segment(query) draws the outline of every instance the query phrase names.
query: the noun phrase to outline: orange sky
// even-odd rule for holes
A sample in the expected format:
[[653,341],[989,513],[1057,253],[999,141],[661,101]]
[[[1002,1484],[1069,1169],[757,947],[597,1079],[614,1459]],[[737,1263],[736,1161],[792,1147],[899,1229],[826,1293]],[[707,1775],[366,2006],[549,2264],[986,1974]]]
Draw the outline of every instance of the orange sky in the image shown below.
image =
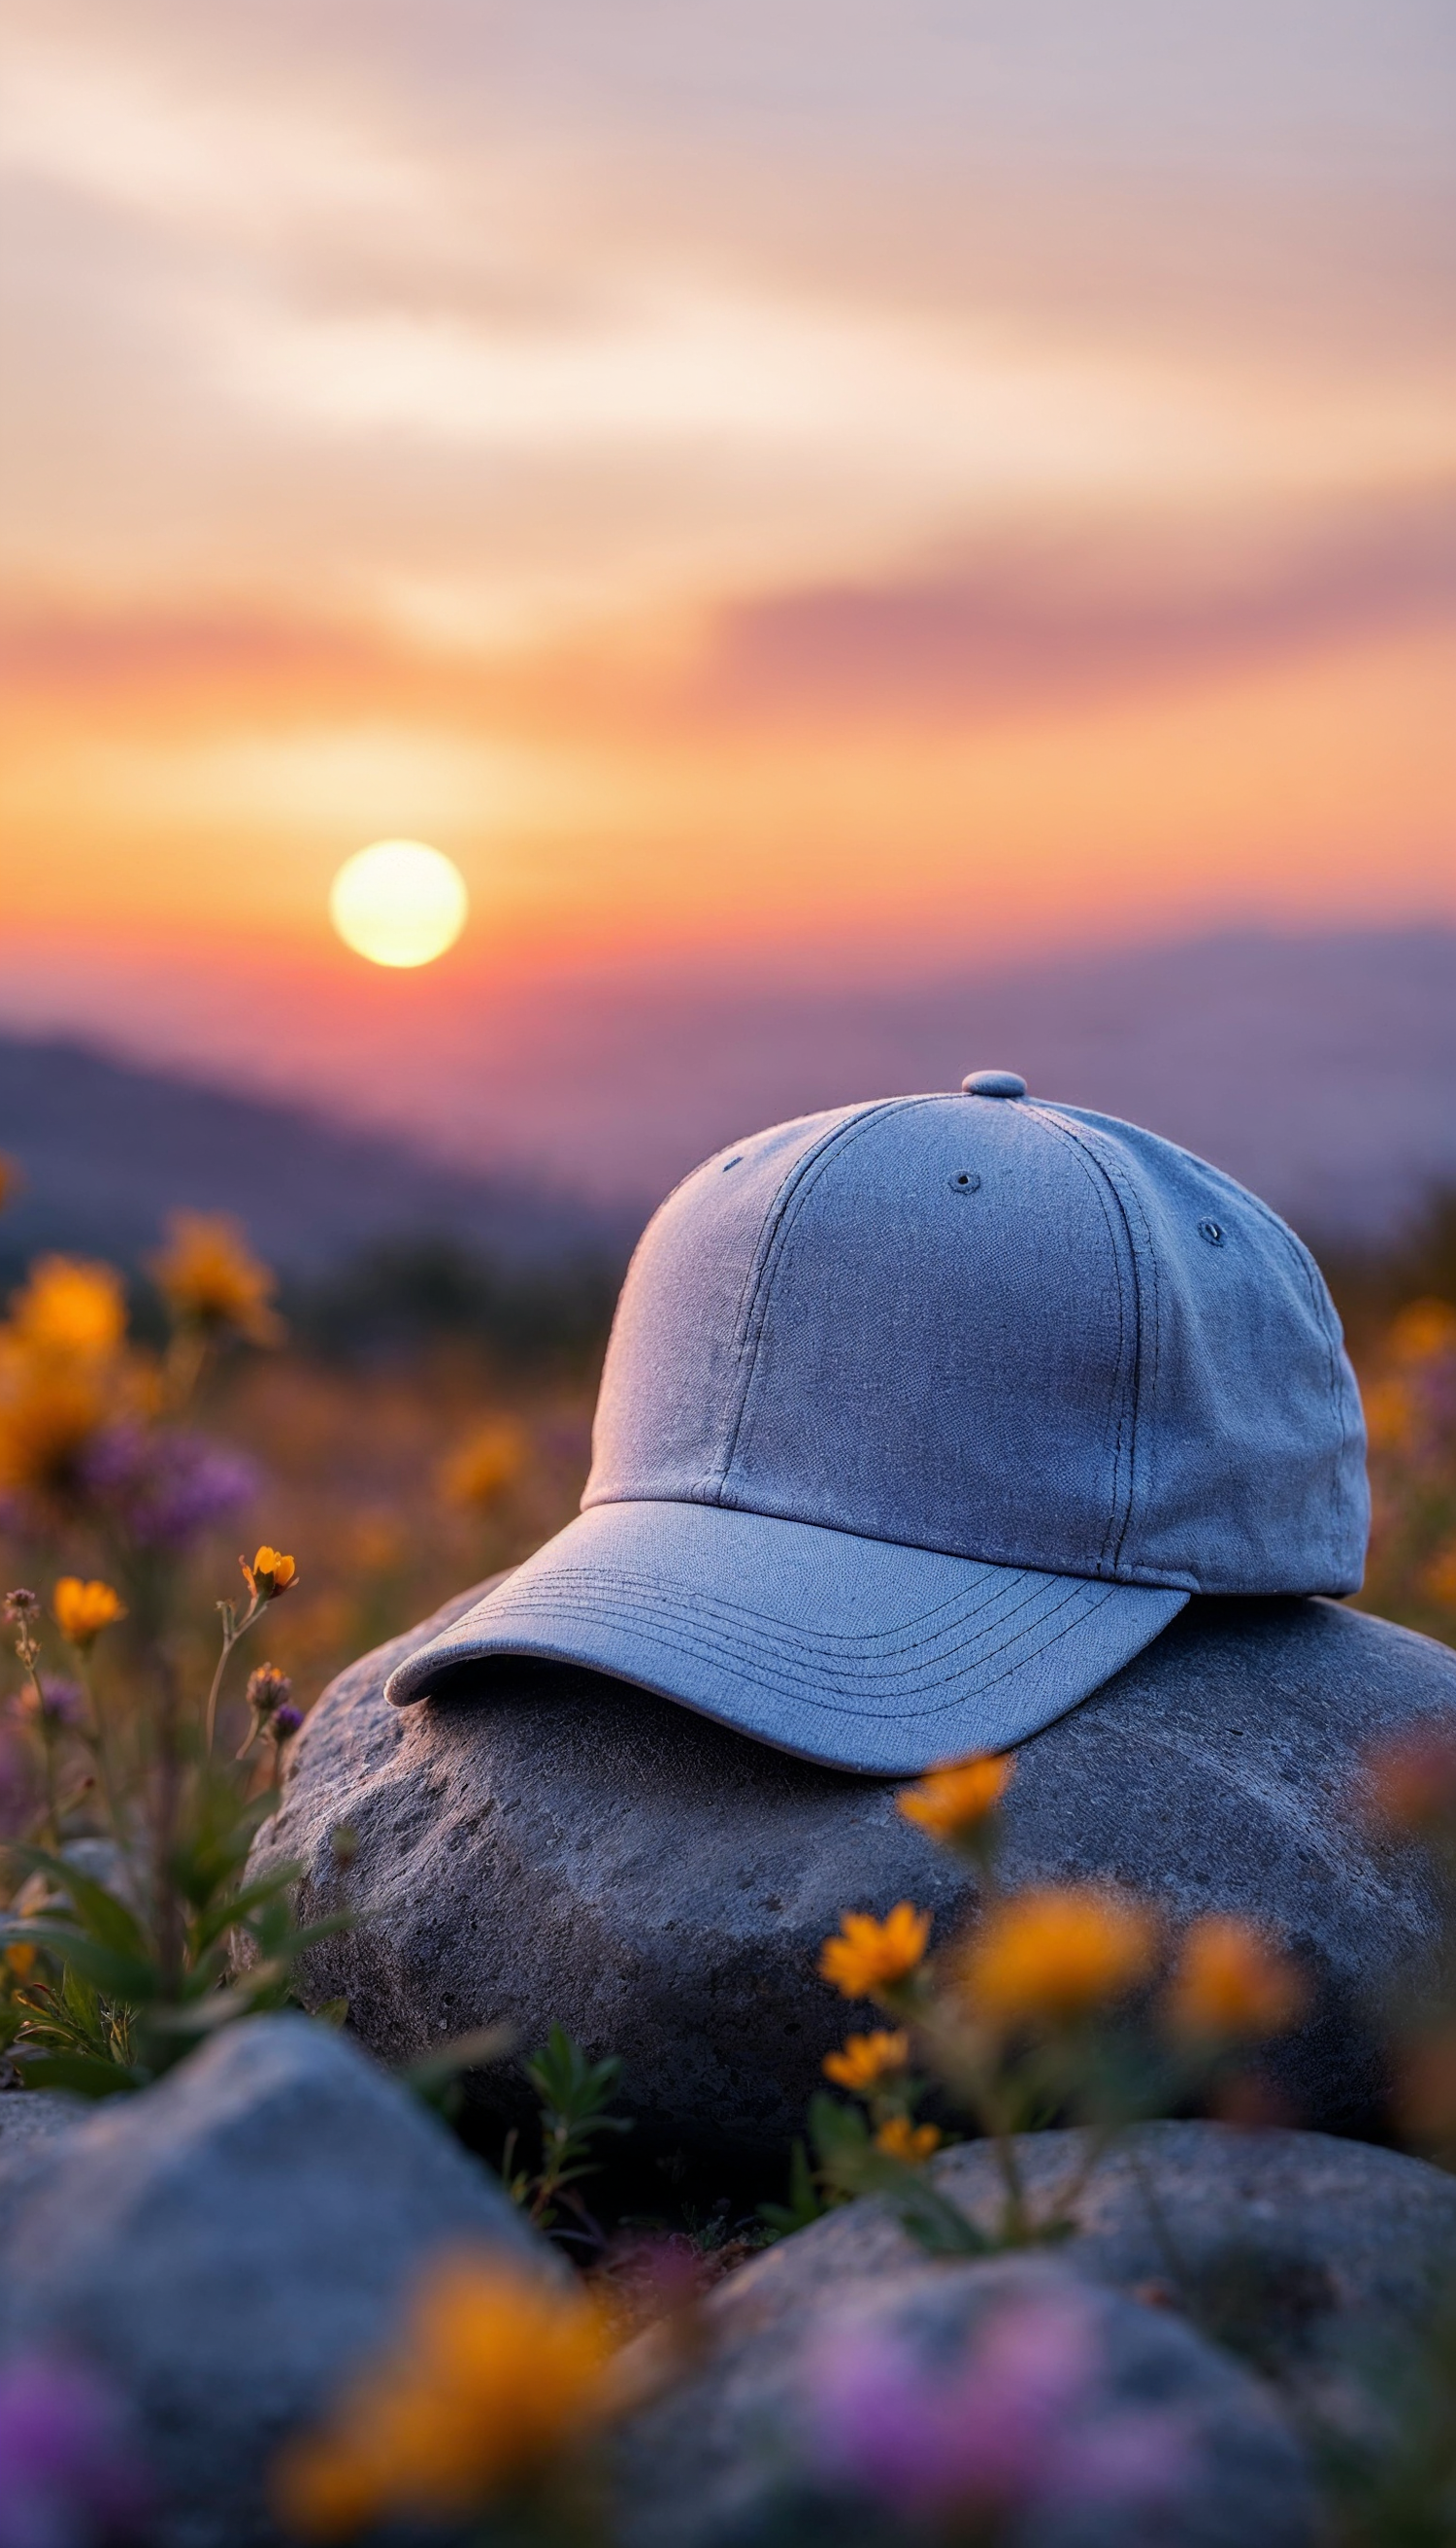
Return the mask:
[[188,962],[356,961],[327,952],[324,893],[339,860],[380,834],[423,836],[458,859],[475,898],[471,932],[440,984],[560,964],[748,951],[758,963],[941,964],[1265,917],[1299,926],[1456,912],[1456,800],[1449,27],[1425,0],[1370,11],[1242,0],[1194,24],[1141,0],[1086,10],[1040,0],[952,14],[921,0],[750,0],[686,13],[660,0],[539,0],[528,13],[406,0],[14,0],[5,154],[10,259],[6,509],[3,1024],[9,987],[40,966],[60,1016],[86,1014],[87,985],[168,946]]

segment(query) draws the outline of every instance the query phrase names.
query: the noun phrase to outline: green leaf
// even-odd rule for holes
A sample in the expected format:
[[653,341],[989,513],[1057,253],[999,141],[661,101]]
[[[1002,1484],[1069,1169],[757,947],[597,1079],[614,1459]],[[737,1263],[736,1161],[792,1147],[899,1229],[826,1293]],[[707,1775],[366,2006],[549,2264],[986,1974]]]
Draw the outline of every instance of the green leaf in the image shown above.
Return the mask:
[[115,2094],[133,2092],[150,2083],[146,2072],[136,2067],[77,2053],[31,2052],[23,2043],[13,2048],[11,2057],[22,2071],[28,2088],[65,2090],[96,2100]]
[[796,2138],[791,2146],[789,2176],[789,2200],[787,2205],[764,2204],[759,2207],[759,2218],[779,2236],[791,2234],[822,2217],[827,2208],[820,2197],[804,2141]]
[[890,2199],[905,2229],[927,2252],[946,2257],[986,2254],[993,2242],[935,2186],[921,2166],[877,2148],[862,2112],[821,2093],[810,2102],[809,2130],[824,2184],[846,2199],[881,2193]]
[[13,1942],[30,1943],[42,1948],[93,1984],[105,1997],[137,2007],[156,1995],[160,1978],[156,1966],[131,1954],[120,1953],[88,1933],[61,1920],[39,1919],[7,1925],[0,1933]]
[[[602,2113],[620,2077],[621,2057],[610,2054],[593,2063],[559,2024],[551,2027],[546,2044],[523,2066],[525,2075],[545,2106],[566,2122],[579,2125],[605,2119]],[[614,2119],[613,2128],[626,2128]]]
[[886,2184],[883,2189],[897,2210],[903,2227],[926,2253],[943,2257],[982,2256],[992,2251],[994,2242],[925,2176],[905,2166],[903,2162],[890,2162],[901,2168],[904,2182]]
[[304,1862],[294,1862],[258,1879],[200,1913],[192,1926],[196,1953],[201,1954],[231,1929],[246,1924],[254,1913],[276,1903],[305,1871]]
[[118,1894],[91,1877],[64,1857],[34,1848],[12,1845],[6,1855],[29,1873],[41,1873],[70,1897],[78,1921],[89,1936],[121,1953],[142,1958],[146,1953],[146,1939],[135,1912]]

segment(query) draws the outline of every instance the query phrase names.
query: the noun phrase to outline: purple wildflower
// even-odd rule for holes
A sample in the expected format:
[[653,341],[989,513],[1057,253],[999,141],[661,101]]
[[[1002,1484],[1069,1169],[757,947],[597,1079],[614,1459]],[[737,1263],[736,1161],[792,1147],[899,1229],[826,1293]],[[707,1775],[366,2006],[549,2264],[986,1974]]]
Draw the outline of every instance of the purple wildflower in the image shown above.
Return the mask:
[[1049,2294],[1002,2303],[979,2332],[967,2356],[948,2370],[930,2368],[903,2338],[877,2329],[845,2337],[821,2359],[813,2397],[815,2455],[826,2478],[851,2484],[896,2508],[933,2520],[957,2512],[1002,2522],[1046,2505],[1094,2501],[1133,2509],[1165,2502],[1189,2479],[1190,2457],[1187,2426],[1172,2414],[1113,2410],[1102,2381],[1092,2309],[1078,2294]]
[[22,1833],[36,1806],[36,1782],[34,1769],[25,1749],[0,1726],[0,1841]]
[[75,1681],[44,1671],[38,1675],[40,1694],[38,1702],[34,1684],[23,1686],[19,1703],[23,1712],[54,1731],[74,1731],[83,1728],[88,1718],[84,1691]]
[[299,1731],[304,1721],[303,1712],[290,1702],[285,1702],[276,1707],[271,1720],[271,1731],[275,1739],[281,1742]]
[[191,1542],[252,1502],[260,1488],[259,1474],[251,1461],[194,1435],[125,1426],[101,1434],[87,1455],[84,1483],[97,1503],[137,1548],[179,1553]]
[[14,2357],[0,2368],[0,2548],[95,2548],[134,2535],[145,2509],[147,2491],[114,2397],[90,2371],[52,2356]]

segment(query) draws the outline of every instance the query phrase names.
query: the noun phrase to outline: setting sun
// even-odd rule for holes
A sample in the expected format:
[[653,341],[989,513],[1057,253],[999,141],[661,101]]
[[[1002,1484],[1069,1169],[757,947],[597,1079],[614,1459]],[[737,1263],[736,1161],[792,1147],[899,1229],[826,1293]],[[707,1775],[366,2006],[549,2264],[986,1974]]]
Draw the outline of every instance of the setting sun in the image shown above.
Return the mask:
[[431,962],[458,940],[468,915],[468,895],[463,877],[448,857],[420,842],[393,840],[377,842],[350,857],[337,871],[330,890],[329,907],[331,922],[344,944],[371,962],[390,967],[412,967]]

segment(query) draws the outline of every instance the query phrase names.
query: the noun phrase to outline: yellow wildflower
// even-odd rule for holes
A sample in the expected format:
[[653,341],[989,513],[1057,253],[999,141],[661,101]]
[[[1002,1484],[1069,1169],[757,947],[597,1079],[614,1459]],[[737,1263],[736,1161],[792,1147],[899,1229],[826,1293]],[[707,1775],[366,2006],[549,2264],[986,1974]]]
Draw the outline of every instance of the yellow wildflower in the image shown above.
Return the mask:
[[126,1609],[114,1588],[104,1582],[67,1576],[56,1581],[52,1595],[52,1613],[63,1637],[73,1646],[85,1652],[105,1628],[126,1616]]
[[10,1304],[9,1333],[16,1343],[32,1355],[105,1362],[118,1351],[125,1333],[127,1317],[124,1287],[117,1270],[103,1263],[52,1255],[38,1260]]
[[1008,1755],[984,1755],[930,1771],[918,1784],[901,1792],[896,1801],[901,1814],[930,1832],[935,1838],[952,1844],[981,1829],[996,1809],[1013,1773],[1015,1761]]
[[30,1977],[35,1965],[38,1952],[35,1946],[27,1941],[20,1941],[12,1944],[5,1952],[4,1960],[14,1979],[23,1983]]
[[0,1488],[47,1497],[63,1493],[74,1482],[78,1461],[110,1410],[104,1375],[96,1370],[63,1363],[49,1364],[0,1350]]
[[553,2287],[522,2267],[484,2257],[437,2263],[416,2294],[403,2340],[394,2351],[355,2380],[324,2426],[289,2448],[275,2472],[274,2501],[287,2526],[305,2539],[341,2539],[391,2516],[437,2521],[458,2520],[542,2477],[609,2412],[603,2314],[584,2293]]
[[1148,1973],[1155,1954],[1156,1930],[1152,1916],[1141,1905],[1090,1884],[1030,1889],[990,1909],[958,1958],[957,1981],[975,2013],[993,2026],[1046,2028],[1073,2023],[1117,2001]]
[[909,2163],[920,2163],[933,2154],[940,2144],[942,2136],[938,2128],[930,2124],[915,2125],[908,2116],[896,2115],[883,2122],[874,2135],[874,2145],[882,2153]]
[[265,1601],[279,1596],[294,1585],[297,1579],[297,1568],[294,1558],[264,1543],[258,1548],[252,1566],[239,1557],[239,1564],[250,1594]]
[[1302,1974],[1255,1925],[1234,1915],[1210,1915],[1195,1922],[1186,1933],[1164,2010],[1172,2033],[1186,2040],[1209,2042],[1260,2039],[1277,2034],[1297,2020],[1309,1998]]
[[1409,1449],[1413,1442],[1417,1419],[1417,1406],[1410,1387],[1400,1376],[1386,1376],[1363,1385],[1362,1398],[1369,1443],[1373,1451],[1394,1453]]
[[525,1467],[529,1449],[528,1438],[521,1424],[504,1416],[485,1420],[440,1466],[438,1485],[445,1502],[466,1508],[486,1508],[514,1483]]
[[262,1346],[279,1342],[284,1331],[272,1305],[277,1283],[270,1269],[250,1253],[239,1226],[228,1216],[180,1211],[168,1219],[168,1246],[150,1261],[150,1270],[175,1318],[216,1334],[228,1331]]
[[1456,1308],[1441,1299],[1425,1298],[1409,1305],[1395,1320],[1386,1337],[1386,1351],[1396,1362],[1417,1366],[1456,1352]]
[[39,1260],[11,1301],[9,1319],[0,1328],[0,1487],[49,1500],[61,1498],[74,1487],[79,1462],[93,1436],[136,1398],[135,1375],[123,1352],[127,1309],[121,1280],[114,1268],[52,1255]]
[[825,2073],[833,2082],[857,2093],[867,2094],[886,2078],[903,2070],[909,2061],[909,2038],[905,2032],[880,2031],[864,2035],[851,2035],[842,2049],[826,2055],[822,2064]]
[[1372,1752],[1366,1764],[1368,1809],[1374,1821],[1399,1838],[1421,1838],[1456,1829],[1456,1733],[1437,1719],[1400,1735]]
[[921,1962],[929,1940],[931,1917],[914,1909],[907,1901],[896,1905],[881,1924],[868,1914],[849,1912],[842,1916],[841,1934],[824,1942],[819,1967],[820,1975],[850,1999],[871,1996],[879,1989],[905,1979]]

